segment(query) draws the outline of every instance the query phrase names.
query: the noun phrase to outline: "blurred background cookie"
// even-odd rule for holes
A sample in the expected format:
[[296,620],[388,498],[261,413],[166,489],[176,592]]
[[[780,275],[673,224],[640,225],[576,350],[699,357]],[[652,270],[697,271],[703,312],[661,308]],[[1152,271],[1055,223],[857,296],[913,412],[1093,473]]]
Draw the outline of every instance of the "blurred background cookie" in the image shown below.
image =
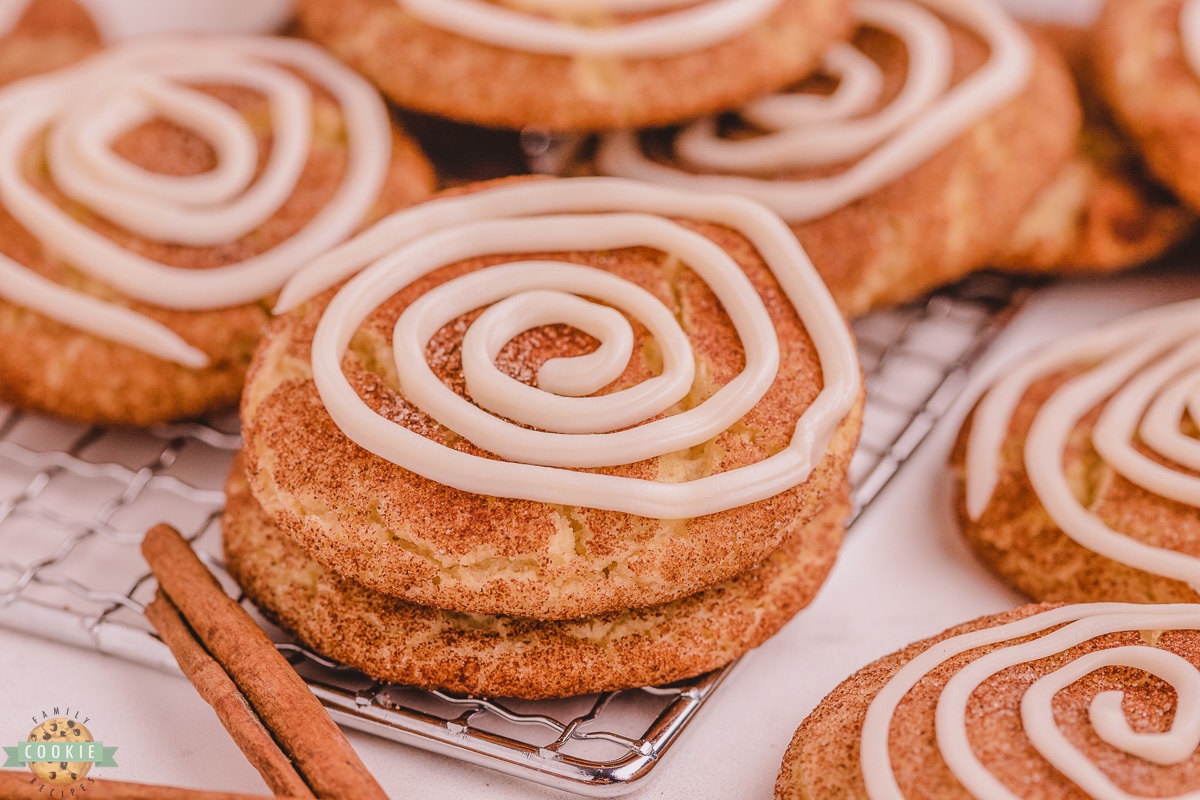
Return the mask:
[[191,38],[140,39],[117,45],[75,66],[13,85],[0,95],[0,331],[7,345],[0,354],[0,398],[9,403],[88,422],[143,424],[202,413],[235,405],[253,348],[269,316],[270,297],[301,264],[354,233],[363,223],[426,196],[435,182],[430,167],[415,145],[392,125],[382,100],[370,85],[310,43],[280,38]]
[[100,36],[89,14],[73,0],[17,0],[0,5],[0,86],[23,77],[59,68],[88,56],[101,47]]
[[1194,210],[1200,210],[1200,80],[1200,6],[1189,0],[1108,0],[1095,25],[1092,53],[1096,84],[1118,123],[1135,140],[1150,170]]
[[1069,159],[1078,129],[1079,113],[1068,71],[1050,47],[1032,41],[1003,10],[989,2],[966,4],[901,0],[867,0],[855,6],[861,24],[851,43],[830,48],[819,76],[745,107],[735,116],[705,119],[680,130],[645,134],[617,133],[605,137],[597,156],[598,171],[682,187],[739,193],[760,200],[787,219],[845,313],[854,316],[875,307],[907,300],[983,266],[1007,242],[1028,204]]
[[1044,24],[1034,30],[1063,54],[1075,77],[1085,118],[1075,154],[1054,180],[1039,193],[1021,219],[1006,249],[991,260],[992,266],[1020,272],[1048,272],[1058,274],[1109,272],[1139,265],[1159,257],[1188,238],[1196,229],[1197,217],[1149,173],[1136,148],[1116,125],[1096,89],[1090,47],[1091,33],[1088,27]]
[[961,625],[874,662],[836,687],[799,727],[787,751],[775,788],[776,800],[916,797],[955,800],[995,796],[1065,800],[1101,797],[1180,797],[1200,789],[1200,763],[1195,732],[1184,721],[1194,697],[1200,660],[1200,609],[1192,605],[1149,606],[1110,603],[1060,606],[1028,606]]
[[1200,584],[1200,442],[1197,425],[1200,406],[1200,302],[1193,300],[1143,312],[1068,338],[1029,357],[985,393],[962,431],[951,459],[959,475],[959,517],[966,536],[982,559],[1009,584],[1037,600],[1168,602],[1195,602]]
[[369,78],[399,106],[475,124],[504,127],[532,126],[555,130],[585,130],[666,124],[735,106],[805,76],[815,67],[822,51],[848,29],[849,13],[846,0],[710,0],[689,4],[673,0],[604,0],[583,4],[544,0],[509,5],[469,0],[310,0],[298,2],[297,11],[303,33],[323,44]]
[[[702,590],[752,567],[839,495],[861,423],[860,372],[851,334],[785,225],[755,203],[618,180],[593,178],[508,181],[442,196],[384,220],[358,239],[310,265],[281,295],[282,308],[255,357],[241,408],[249,481],[259,503],[314,559],[346,578],[413,603],[465,612],[563,619],[664,603]],[[323,287],[363,269],[336,293]]]

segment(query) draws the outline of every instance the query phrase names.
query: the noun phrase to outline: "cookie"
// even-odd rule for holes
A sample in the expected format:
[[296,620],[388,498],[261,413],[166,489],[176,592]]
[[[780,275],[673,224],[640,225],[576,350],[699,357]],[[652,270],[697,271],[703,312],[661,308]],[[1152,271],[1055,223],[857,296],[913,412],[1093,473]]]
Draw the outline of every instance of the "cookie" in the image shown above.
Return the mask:
[[1105,4],[1095,25],[1092,48],[1096,85],[1121,126],[1135,142],[1151,171],[1192,209],[1200,211],[1200,149],[1194,145],[1200,135],[1200,7],[1189,0],[1111,0]]
[[810,73],[824,48],[844,34],[850,22],[846,0],[709,0],[688,4],[673,0],[603,0],[582,4],[548,0],[500,5],[471,0],[345,0],[335,5],[321,0],[301,0],[296,9],[304,34],[323,44],[369,78],[400,106],[480,125],[516,128],[530,126],[553,130],[585,130],[666,124],[731,107]]
[[[861,424],[862,384],[853,337],[784,223],[753,202],[603,178],[512,180],[440,197],[390,218],[311,265],[283,290],[278,316],[255,354],[241,408],[249,481],[260,504],[317,562],[353,581],[419,605],[464,612],[562,619],[671,602],[744,572],[782,544],[787,530],[810,520],[840,491]],[[337,291],[325,287],[363,269]]]
[[77,65],[20,82],[0,93],[0,335],[7,345],[0,354],[0,400],[84,422],[142,425],[235,406],[253,349],[269,317],[271,297],[301,264],[346,238],[372,219],[430,194],[434,175],[418,148],[391,125],[383,101],[369,84],[308,42],[270,37],[146,38],[113,47]]
[[986,564],[1011,585],[1037,600],[1163,602],[1196,601],[1200,584],[1200,466],[1196,387],[1200,369],[1200,301],[1193,300],[1145,311],[1065,339],[1041,351],[1000,380],[982,398],[962,430],[951,458],[958,475],[959,518],[966,537]]
[[1058,606],[1027,606],[960,626],[868,665],[832,691],[800,726],[787,750],[775,788],[776,800],[799,798],[936,798],[940,800],[1005,797],[1081,800],[1091,797],[1179,797],[1200,790],[1200,739],[1193,724],[1200,655],[1200,606],[1190,604],[1153,606],[1107,603]]
[[225,560],[231,574],[258,607],[315,651],[357,668],[376,678],[414,686],[468,694],[531,698],[558,697],[668,683],[716,669],[762,643],[811,601],[834,561],[849,509],[847,489],[840,490],[802,531],[790,531],[783,545],[757,566],[706,591],[662,605],[567,621],[537,621],[518,617],[460,613],[430,609],[375,592],[322,567],[273,523],[250,494],[241,465],[235,462],[227,487],[227,502],[222,519]]
[[1098,94],[1092,72],[1089,28],[1044,24],[1035,29],[1063,54],[1075,77],[1084,114],[1084,123],[1074,156],[1051,183],[1041,191],[1024,214],[1004,251],[992,258],[992,267],[1021,272],[1064,274],[1107,273],[1142,264],[1159,257],[1186,239],[1196,228],[1197,217],[1150,175],[1136,148],[1119,129]]
[[964,4],[933,0],[868,0],[856,6],[861,24],[851,43],[833,46],[823,62],[822,73],[784,92],[750,103],[735,117],[707,118],[677,130],[644,133],[620,132],[605,136],[595,159],[600,173],[638,178],[686,188],[737,193],[760,200],[787,219],[845,313],[855,316],[875,307],[902,302],[984,265],[1009,239],[1027,205],[1069,158],[1077,133],[1080,114],[1070,78],[1061,58],[1046,45],[1032,42],[1015,22],[990,2]]

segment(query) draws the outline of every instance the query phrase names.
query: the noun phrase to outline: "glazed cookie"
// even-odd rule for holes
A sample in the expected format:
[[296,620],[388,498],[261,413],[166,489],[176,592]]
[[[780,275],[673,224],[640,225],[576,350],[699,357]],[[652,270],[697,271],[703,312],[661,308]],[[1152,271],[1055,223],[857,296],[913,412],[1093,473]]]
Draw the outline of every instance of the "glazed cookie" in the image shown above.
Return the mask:
[[1055,180],[1044,188],[1026,211],[1004,251],[990,261],[993,267],[1021,272],[1051,272],[1057,274],[1111,272],[1148,262],[1183,241],[1196,229],[1196,215],[1150,176],[1136,149],[1119,130],[1098,95],[1092,73],[1089,44],[1091,36],[1088,28],[1046,25],[1037,27],[1037,34],[1051,42],[1063,54],[1075,77],[1084,113],[1084,123],[1075,154]]
[[[318,563],[358,583],[417,604],[456,611],[547,618],[574,618],[663,603],[700,591],[754,566],[840,493],[861,424],[862,385],[854,344],[845,323],[785,224],[753,202],[603,178],[509,181],[439,198],[392,217],[306,268],[281,294],[282,309],[255,356],[241,407],[248,474],[258,502]],[[354,272],[354,277],[336,292],[324,288]]]
[[240,464],[230,474],[222,526],[226,562],[232,576],[258,607],[314,650],[383,680],[468,694],[532,698],[567,696],[672,682],[719,668],[764,641],[810,602],[832,566],[849,510],[848,491],[843,488],[802,531],[792,531],[781,547],[752,569],[704,592],[661,605],[570,621],[541,621],[505,616],[457,613],[426,608],[375,592],[322,567],[272,522],[251,496]]
[[1149,310],[1070,337],[1042,351],[1002,379],[984,395],[961,432],[952,459],[959,476],[959,512],[964,533],[984,561],[1010,584],[1037,600],[1125,600],[1137,602],[1195,601],[1200,580],[1200,400],[1200,300]]
[[382,100],[371,86],[311,43],[281,38],[190,38],[141,39],[111,48],[75,66],[14,84],[0,94],[0,334],[0,400],[86,422],[141,425],[235,405],[255,343],[269,318],[270,298],[301,264],[348,237],[370,220],[418,200],[432,191],[433,175],[421,152],[392,126]]
[[304,33],[327,46],[370,79],[400,106],[481,125],[504,127],[534,126],[554,130],[589,130],[666,124],[732,107],[810,73],[824,48],[844,35],[850,23],[847,0],[598,0],[584,4],[553,0],[498,4],[481,0],[346,0],[335,4],[317,0],[301,0],[297,12]]
[[1093,51],[1096,83],[1116,119],[1137,143],[1146,162],[1155,175],[1193,209],[1200,210],[1200,130],[1200,4],[1192,0],[1108,0],[1095,25]]
[[853,317],[874,307],[900,302],[976,269],[1006,243],[1027,205],[1068,159],[1078,131],[1079,113],[1068,71],[1050,47],[1031,42],[1021,28],[993,3],[952,0],[866,0],[856,5],[862,23],[852,43],[836,45],[826,54],[821,74],[782,93],[755,101],[733,118],[707,118],[676,131],[610,134],[601,143],[595,161],[598,171],[688,188],[737,193],[762,201],[788,220],[844,312]]
[[1043,800],[1192,796],[1200,787],[1200,734],[1195,725],[1200,686],[1200,606],[1188,604],[1154,606],[1108,603],[1060,606],[1028,606],[959,626],[880,660],[859,671],[831,692],[801,725],[787,750],[776,786],[776,800],[837,800],[841,798],[962,800],[998,798],[1039,798]]

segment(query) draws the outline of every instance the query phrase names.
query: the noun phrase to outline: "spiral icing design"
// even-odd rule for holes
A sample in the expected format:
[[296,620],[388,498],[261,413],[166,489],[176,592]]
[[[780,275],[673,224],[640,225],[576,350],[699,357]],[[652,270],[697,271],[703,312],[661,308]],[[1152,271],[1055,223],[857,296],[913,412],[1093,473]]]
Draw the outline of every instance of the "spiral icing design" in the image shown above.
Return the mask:
[[[373,453],[432,480],[472,493],[608,509],[664,519],[698,516],[757,501],[794,487],[808,476],[859,393],[859,370],[851,336],[823,285],[787,227],[763,207],[743,199],[686,192],[617,179],[595,178],[517,183],[435,200],[395,215],[312,263],[283,289],[277,310],[283,311],[353,274],[325,309],[312,344],[314,382],[333,420],[350,439]],[[645,290],[607,270],[567,263],[514,257],[441,284],[405,308],[392,331],[396,368],[405,398],[448,429],[506,460],[479,457],[446,447],[375,414],[351,388],[340,366],[353,333],[382,301],[429,272],[458,260],[503,253],[610,250],[645,245],[677,258],[709,286],[731,321],[746,356],[743,370],[701,403],[678,413],[661,415],[693,390],[696,357],[672,310]],[[754,287],[737,263],[713,241],[671,220],[671,216],[715,222],[739,231],[757,248],[810,333],[821,361],[824,388],[797,421],[789,447],[753,465],[675,484],[615,476],[586,469],[633,463],[704,443],[733,425],[759,402],[775,379],[781,353],[774,325]],[[537,388],[500,372],[494,361],[503,346],[521,332],[552,324],[567,324],[594,337],[600,345],[587,355],[550,359],[540,369]],[[461,344],[468,399],[446,387],[426,362],[426,346],[441,327],[476,309],[484,309],[468,329]],[[623,371],[633,351],[631,317],[645,327],[663,355],[661,372],[637,385],[607,394],[596,393]]]
[[[1065,534],[1084,547],[1139,570],[1200,586],[1200,558],[1140,542],[1117,531],[1086,508],[1072,492],[1062,465],[1068,440],[1077,423],[1094,407],[1105,405],[1092,433],[1092,447],[1117,474],[1153,493],[1192,507],[1200,507],[1200,441],[1188,432],[1187,422],[1200,423],[1200,301],[1192,300],[1143,312],[1069,338],[1049,348],[999,381],[980,402],[967,442],[966,508],[972,519],[980,519],[999,481],[1000,448],[1016,407],[1025,392],[1036,380],[1074,367],[1084,371],[1062,384],[1039,410],[1026,439],[1024,459],[1030,481],[1042,505]],[[1157,460],[1143,452],[1142,447],[1162,458]]]
[[[730,38],[766,18],[782,0],[522,0],[509,7],[480,0],[396,0],[406,12],[427,24],[476,41],[525,52],[565,56],[664,57],[700,50]],[[623,23],[614,21],[614,15],[654,13],[656,15]]]
[[[1159,732],[1135,731],[1122,707],[1124,689],[1101,690],[1091,700],[1087,711],[1091,727],[1100,740],[1121,752],[1156,765],[1177,765],[1192,757],[1200,745],[1200,673],[1194,664],[1168,649],[1147,644],[1131,645],[1099,640],[1112,634],[1200,630],[1200,605],[1152,605],[1101,603],[1063,606],[1003,624],[940,640],[905,664],[881,689],[869,706],[861,736],[861,764],[868,795],[874,800],[899,800],[903,797],[889,753],[889,735],[899,704],[916,685],[951,660],[979,647],[981,651],[956,669],[936,700],[935,727],[938,752],[956,778],[974,798],[1014,800],[1018,796],[987,768],[973,749],[967,735],[967,708],[972,694],[1006,670],[1017,668],[1040,675],[1020,697],[1021,725],[1037,753],[1091,797],[1122,800],[1139,796],[1126,792],[1064,734],[1057,722],[1052,704],[1057,693],[1105,667],[1121,667],[1158,677],[1175,691],[1174,721],[1168,731]],[[1127,687],[1130,692],[1145,690],[1146,682],[1140,676]],[[1196,791],[1177,796],[1196,797]]]
[[[683,128],[672,140],[672,155],[680,168],[655,160],[642,150],[642,141],[634,131],[606,135],[596,156],[601,172],[688,188],[731,192],[759,200],[793,223],[819,218],[881,188],[944,148],[976,122],[1017,94],[1028,82],[1032,67],[1032,51],[1028,39],[1008,14],[988,0],[863,0],[855,7],[863,24],[886,31],[902,41],[908,53],[907,82],[891,100],[879,107],[884,84],[879,65],[848,43],[833,45],[823,61],[823,71],[838,82],[832,94],[783,93],[760,99],[739,111],[743,122],[758,135],[735,138],[721,137],[717,118],[705,118]],[[987,62],[958,83],[952,83],[954,63],[951,35],[941,16],[964,26],[986,42],[991,52]],[[852,160],[851,165],[831,175],[806,179],[777,178],[792,169],[832,167]]]
[[[118,45],[76,66],[14,84],[0,94],[0,198],[6,212],[74,268],[133,299],[169,309],[192,310],[221,308],[252,302],[273,293],[307,260],[347,238],[360,226],[380,192],[391,153],[391,129],[385,106],[369,84],[314,46],[295,40],[264,37],[154,38]],[[44,141],[46,167],[55,185],[70,199],[141,237],[193,247],[217,247],[247,235],[276,213],[292,193],[306,164],[315,125],[311,81],[329,94],[339,106],[347,136],[348,162],[334,195],[303,228],[273,248],[236,263],[205,270],[175,268],[126,249],[82,223],[31,185],[23,172],[31,148]],[[202,366],[207,358],[161,324],[135,312],[41,278],[8,257],[0,256],[0,296],[71,326],[189,366]],[[151,172],[119,157],[111,147],[122,135],[157,117],[201,135],[217,153],[217,167],[194,176],[172,176]],[[261,169],[258,141],[246,118],[197,87],[202,84],[233,86],[261,94],[267,99],[272,133],[270,150]]]

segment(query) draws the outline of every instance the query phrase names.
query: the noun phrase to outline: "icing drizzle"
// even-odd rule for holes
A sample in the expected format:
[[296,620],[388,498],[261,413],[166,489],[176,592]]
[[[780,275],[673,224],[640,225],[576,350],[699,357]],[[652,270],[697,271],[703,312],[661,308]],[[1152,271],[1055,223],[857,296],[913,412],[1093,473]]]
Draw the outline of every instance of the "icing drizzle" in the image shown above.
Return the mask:
[[[864,115],[877,104],[883,81],[876,64],[849,44],[834,45],[824,59],[823,70],[840,81],[832,95],[777,94],[755,102],[739,112],[744,120],[764,133],[750,139],[732,140],[719,137],[716,118],[705,118],[682,129],[673,140],[674,155],[689,171],[652,160],[642,150],[638,133],[623,130],[603,138],[596,160],[602,172],[683,187],[740,194],[763,202],[792,223],[816,219],[883,187],[947,146],[977,121],[1017,94],[1028,82],[1032,66],[1032,49],[1026,36],[1007,14],[988,0],[861,0],[856,9],[864,23],[892,33],[905,43],[910,58],[906,84],[892,102],[872,114]],[[952,87],[953,57],[949,30],[931,10],[967,27],[981,37],[992,50],[987,63]],[[857,158],[854,164],[832,176],[800,180],[761,178],[797,167],[834,165]]]
[[[302,263],[353,234],[378,196],[390,156],[391,132],[386,110],[372,86],[317,48],[297,40],[266,37],[166,37],[128,42],[64,70],[18,82],[0,93],[0,199],[8,213],[73,267],[133,299],[171,309],[192,310],[220,308],[251,302],[276,291]],[[67,196],[142,237],[192,246],[213,246],[236,240],[259,226],[282,206],[292,192],[308,158],[313,122],[311,90],[295,71],[326,88],[339,104],[347,132],[349,155],[343,180],[328,204],[300,231],[270,250],[237,263],[206,270],[177,269],[125,249],[74,219],[29,184],[22,172],[26,155],[40,136],[46,136],[46,161],[52,179]],[[71,326],[192,367],[204,366],[208,358],[162,325],[127,308],[84,295],[35,275],[11,259],[0,255],[0,296]],[[216,169],[185,178],[151,173],[117,157],[110,146],[124,133],[158,116],[203,135],[219,155]],[[245,119],[207,94],[190,87],[201,82],[241,86],[268,97],[273,132],[271,152],[257,180],[258,144]]]
[[[510,4],[522,10],[478,0],[396,0],[405,11],[426,24],[478,41],[518,51],[564,56],[665,57],[701,50],[730,38],[766,18],[783,0],[522,0]],[[563,20],[574,17],[661,11],[669,13],[623,24],[591,27]],[[535,16],[527,12],[543,12],[559,19]]]
[[1200,558],[1142,543],[1113,529],[1077,501],[1061,468],[1068,439],[1079,419],[1103,402],[1104,409],[1094,428],[1092,445],[1110,467],[1128,480],[1156,494],[1195,507],[1200,507],[1200,478],[1151,460],[1132,445],[1134,437],[1180,467],[1200,472],[1200,442],[1180,430],[1185,415],[1200,423],[1200,301],[1192,300],[1139,313],[1066,339],[1034,357],[999,381],[980,402],[968,436],[966,474],[967,511],[972,519],[979,519],[992,496],[999,477],[1000,449],[1014,412],[1025,391],[1037,380],[1076,365],[1086,371],[1063,384],[1041,407],[1027,436],[1024,458],[1030,481],[1046,511],[1067,536],[1090,550],[1146,572],[1200,586]]
[[[1016,795],[988,771],[971,749],[967,736],[966,711],[971,694],[998,672],[1015,666],[1057,656],[1072,647],[1107,634],[1151,630],[1200,630],[1200,606],[1191,604],[1159,605],[1103,603],[1062,606],[1002,625],[970,632],[938,642],[903,666],[879,692],[869,706],[862,731],[860,759],[868,796],[875,800],[901,800],[903,796],[891,763],[889,748],[890,724],[903,697],[923,678],[955,656],[985,645],[1003,645],[971,661],[950,679],[938,700],[935,717],[936,738],[943,760],[971,795],[982,800],[1019,800]],[[1137,797],[1123,791],[1060,732],[1053,716],[1052,701],[1056,692],[1104,666],[1126,666],[1154,674],[1172,686],[1178,696],[1172,728],[1165,733],[1140,733],[1133,731],[1122,709],[1122,691],[1106,691],[1095,696],[1088,711],[1094,731],[1107,744],[1157,765],[1171,765],[1186,761],[1200,746],[1200,670],[1180,656],[1148,645],[1102,648],[1061,664],[1033,684],[1021,699],[1022,728],[1042,757],[1092,797],[1125,800]],[[1014,640],[1040,634],[1037,638],[1015,645]],[[1194,799],[1196,791],[1182,796]]]
[[[794,487],[808,476],[859,393],[859,368],[852,338],[827,291],[788,228],[765,208],[741,198],[688,192],[609,177],[522,182],[431,201],[394,215],[314,261],[284,287],[276,311],[283,311],[348,277],[323,314],[311,347],[314,382],[333,420],[350,439],[371,452],[429,479],[474,493],[604,509],[667,519],[699,516],[754,502]],[[645,291],[599,268],[522,259],[472,272],[424,295],[401,314],[392,337],[405,398],[447,427],[508,461],[481,458],[446,447],[375,414],[353,391],[340,367],[352,334],[381,301],[428,272],[458,260],[494,253],[604,250],[648,245],[679,258],[713,289],[736,329],[747,358],[744,370],[696,408],[652,420],[692,390],[694,355],[672,312]],[[664,483],[575,470],[630,463],[704,443],[734,423],[753,407],[774,382],[780,355],[774,327],[756,291],[733,259],[710,240],[665,218],[669,215],[717,222],[744,233],[762,255],[813,338],[823,370],[824,388],[798,419],[789,447],[757,464],[682,483]],[[600,339],[600,348],[587,356],[549,360],[542,370],[540,390],[518,383],[498,372],[493,360],[505,342],[521,331],[561,321]],[[482,305],[488,307],[469,330],[462,346],[470,403],[444,386],[425,362],[425,344],[446,323]],[[622,371],[633,346],[629,324],[615,308],[645,324],[665,355],[662,374],[637,386],[605,396],[589,396]],[[502,419],[502,415],[537,427],[533,431]]]

